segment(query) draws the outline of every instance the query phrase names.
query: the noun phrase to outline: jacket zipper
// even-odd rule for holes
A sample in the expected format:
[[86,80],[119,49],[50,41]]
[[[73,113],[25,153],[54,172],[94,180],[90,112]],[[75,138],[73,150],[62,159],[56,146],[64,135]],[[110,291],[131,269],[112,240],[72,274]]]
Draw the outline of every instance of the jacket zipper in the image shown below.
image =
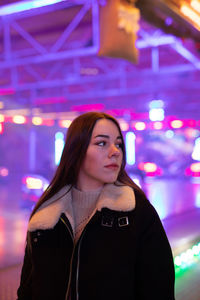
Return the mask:
[[73,249],[71,258],[70,263],[70,270],[69,279],[66,295],[66,299],[68,299],[70,288],[72,273],[72,266],[73,260],[75,249],[75,247],[74,238],[68,225],[62,217],[60,218],[63,223],[67,228],[69,232],[73,242]]
[[79,275],[80,257],[80,250],[81,244],[83,237],[84,236],[87,229],[88,228],[86,228],[88,224],[92,218],[95,214],[97,210],[96,208],[91,214],[89,220],[88,218],[87,224],[86,224],[84,229],[81,235],[78,247],[77,262],[76,278],[76,300],[79,300],[78,283]]
[[[92,213],[81,235],[78,247],[77,261],[76,278],[76,300],[78,300],[79,299],[78,286],[79,271],[80,259],[80,248],[82,240],[86,230],[86,227],[91,219],[95,214],[97,210],[95,209]],[[61,220],[67,228],[70,233],[71,236],[73,241],[73,248],[72,255],[70,263],[70,273],[68,286],[66,295],[66,299],[68,298],[70,286],[71,280],[72,270],[72,266],[73,260],[76,244],[74,242],[74,238],[67,224],[61,216]]]
[[79,273],[80,257],[80,248],[83,237],[85,233],[86,229],[84,229],[84,231],[82,233],[79,243],[78,247],[77,262],[76,278],[76,300],[80,299],[79,298],[78,285]]

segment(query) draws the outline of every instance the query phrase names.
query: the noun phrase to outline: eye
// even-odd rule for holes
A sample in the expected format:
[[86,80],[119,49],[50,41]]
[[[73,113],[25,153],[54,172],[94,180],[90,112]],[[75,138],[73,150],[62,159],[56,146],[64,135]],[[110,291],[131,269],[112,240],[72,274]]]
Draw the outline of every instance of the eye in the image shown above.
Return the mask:
[[118,143],[120,144],[116,144],[116,147],[120,149],[122,148],[122,143]]
[[99,141],[101,142],[97,142],[96,145],[101,146],[105,146],[106,144],[106,142],[104,141]]

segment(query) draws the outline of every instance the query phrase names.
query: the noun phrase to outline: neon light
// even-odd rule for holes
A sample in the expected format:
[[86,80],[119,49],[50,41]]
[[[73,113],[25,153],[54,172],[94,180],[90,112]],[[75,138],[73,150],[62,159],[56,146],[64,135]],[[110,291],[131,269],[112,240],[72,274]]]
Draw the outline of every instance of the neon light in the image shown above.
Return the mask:
[[200,257],[200,243],[198,243],[192,246],[192,247],[181,253],[177,256],[174,259],[174,263],[177,271],[190,265],[197,261]]
[[53,126],[54,124],[54,120],[52,119],[43,119],[43,123],[42,121],[43,125],[49,126]]
[[[0,91],[0,96],[11,95],[13,95],[15,93],[15,89],[11,88],[1,88]],[[1,7],[0,9],[1,11]]]
[[186,5],[182,5],[180,9],[180,10],[183,14],[184,15],[189,18],[192,22],[196,23],[197,26],[200,27],[200,16],[192,9],[188,6]]
[[164,119],[164,109],[162,108],[152,108],[151,110],[150,108],[149,115],[149,119],[152,121],[163,121]]
[[164,103],[163,100],[152,100],[149,104],[149,108],[151,109],[162,108],[164,107]]
[[40,117],[33,117],[32,119],[32,123],[37,126],[37,125],[41,125],[42,123],[42,118]]
[[41,179],[31,177],[27,177],[25,181],[28,189],[42,189],[43,183]]
[[9,172],[7,168],[0,168],[0,176],[4,177],[8,176]]
[[0,134],[4,133],[3,132],[3,124],[0,123]]
[[173,120],[174,121],[171,121],[170,125],[172,126],[170,127],[177,129],[183,127],[183,121],[179,120]]
[[157,165],[154,163],[153,163],[148,162],[144,164],[144,171],[147,172],[151,173],[156,171],[157,169]]
[[187,121],[187,125],[190,127],[195,127],[196,125],[196,120],[191,120],[193,119]]
[[123,131],[127,131],[129,129],[129,125],[126,121],[122,120],[118,120],[120,125],[121,130]]
[[54,4],[65,1],[63,0],[35,0],[33,1],[27,1],[19,2],[11,4],[6,5],[0,8],[0,16],[3,16],[8,15],[25,11],[37,8]]
[[200,162],[196,163],[191,164],[190,168],[192,172],[197,173],[195,172],[199,173],[200,171]]
[[126,154],[127,164],[132,165],[136,164],[135,163],[135,141],[136,137],[134,133],[132,132],[128,132],[126,135],[125,142],[126,140],[126,150],[127,150]]
[[194,148],[192,154],[192,158],[195,160],[200,161],[200,137],[196,139],[195,142]]
[[64,134],[61,132],[57,132],[55,135],[55,164],[58,165],[60,161],[62,153],[64,146]]
[[165,132],[165,136],[170,139],[174,137],[174,132],[172,130],[168,130]]
[[195,206],[199,208],[200,208],[200,192],[199,190],[196,194],[195,202]]
[[17,115],[12,118],[12,119],[14,123],[18,124],[22,124],[26,123],[26,118],[23,116]]
[[162,122],[154,122],[153,124],[153,128],[157,130],[159,130],[163,128],[163,126]]
[[101,111],[105,110],[105,105],[101,103],[97,103],[93,104],[89,104],[77,105],[71,106],[71,111],[76,111],[80,112],[89,111]]
[[0,122],[4,122],[5,120],[5,119],[4,115],[0,114]]
[[146,129],[146,124],[143,122],[136,122],[134,126],[136,130],[141,131]]
[[191,3],[191,7],[195,9],[199,14],[200,12],[200,2],[196,0],[192,0]]
[[72,121],[70,120],[60,120],[59,122],[59,126],[65,128],[69,128],[70,124],[71,126]]

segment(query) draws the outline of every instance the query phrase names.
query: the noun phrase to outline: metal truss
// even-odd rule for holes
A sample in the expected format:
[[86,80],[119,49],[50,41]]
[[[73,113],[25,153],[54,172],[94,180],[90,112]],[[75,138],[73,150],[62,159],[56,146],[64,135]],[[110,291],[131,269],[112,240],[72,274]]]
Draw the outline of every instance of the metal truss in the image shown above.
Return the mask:
[[[116,65],[116,60],[112,60],[100,58],[96,55],[99,47],[99,5],[97,0],[82,0],[77,1],[65,1],[46,7],[12,15],[10,16],[5,16],[0,19],[0,38],[3,46],[0,49],[0,80],[1,84],[0,88],[8,89],[12,87],[17,94],[29,92],[28,96],[33,106],[34,104],[33,97],[47,97],[52,95],[52,89],[59,91],[59,96],[72,100],[101,98],[118,96],[131,95],[142,93],[144,87],[131,87],[128,83],[130,79],[138,76],[138,71],[137,66],[130,66],[129,62],[119,60]],[[139,76],[144,78],[148,78],[150,74],[171,74],[179,72],[188,72],[200,69],[200,60],[194,54],[184,47],[180,40],[172,36],[163,34],[160,30],[155,30],[153,35],[144,30],[140,30],[137,45],[140,51],[151,48],[151,67],[140,69]],[[24,20],[37,16],[42,20],[43,16],[57,11],[67,10],[73,7],[77,7],[76,14],[71,17],[67,15],[66,22],[55,41],[47,46],[40,41],[33,33],[23,26],[23,22],[27,24]],[[169,46],[188,62],[187,63],[172,65],[174,66],[161,66],[159,59],[159,48],[163,46]],[[80,36],[76,34],[82,24],[88,33],[85,37],[78,39],[70,39],[71,35]],[[15,46],[16,39],[20,40],[23,47],[19,49]],[[155,88],[149,83],[149,88],[153,92]]]

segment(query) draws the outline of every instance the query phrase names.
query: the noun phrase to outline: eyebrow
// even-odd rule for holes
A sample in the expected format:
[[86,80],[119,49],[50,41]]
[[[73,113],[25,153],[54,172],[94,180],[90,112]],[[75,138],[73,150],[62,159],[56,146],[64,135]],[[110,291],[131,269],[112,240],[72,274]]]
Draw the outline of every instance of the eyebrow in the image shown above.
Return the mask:
[[[109,137],[110,136],[101,134],[94,137],[95,138],[101,137],[104,138],[108,138],[109,140]],[[115,139],[119,139],[122,140],[122,138],[123,137],[119,136]]]

